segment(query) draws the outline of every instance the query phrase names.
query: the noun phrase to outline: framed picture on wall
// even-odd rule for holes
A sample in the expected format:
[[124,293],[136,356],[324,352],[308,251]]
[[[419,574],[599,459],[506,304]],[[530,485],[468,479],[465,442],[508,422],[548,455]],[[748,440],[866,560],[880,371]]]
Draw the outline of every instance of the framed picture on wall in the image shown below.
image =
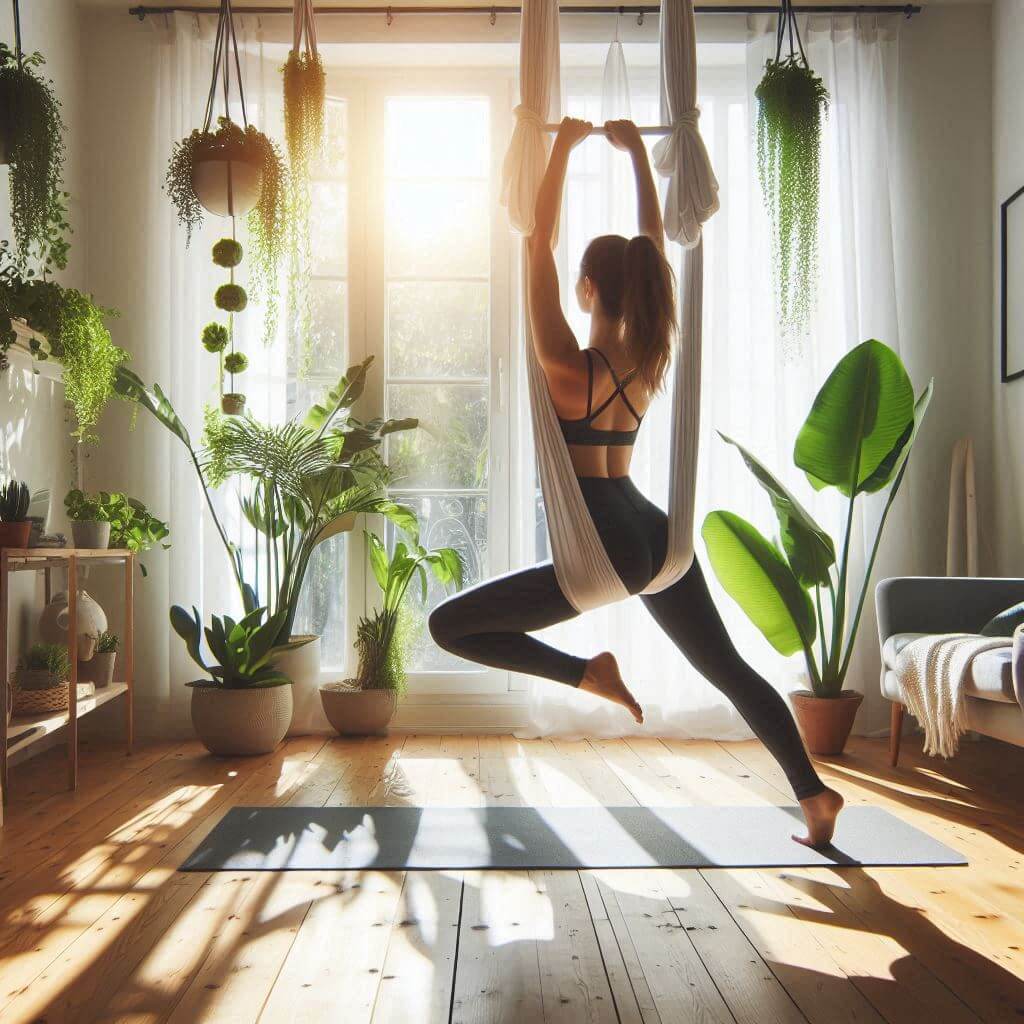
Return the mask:
[[1005,383],[1024,375],[1024,186],[1001,204],[1001,380]]

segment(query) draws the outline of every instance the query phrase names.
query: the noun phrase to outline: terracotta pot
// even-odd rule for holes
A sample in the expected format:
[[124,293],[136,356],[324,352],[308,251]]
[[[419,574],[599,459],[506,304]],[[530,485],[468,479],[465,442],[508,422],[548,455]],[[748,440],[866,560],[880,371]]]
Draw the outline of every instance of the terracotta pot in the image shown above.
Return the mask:
[[240,393],[224,393],[221,398],[222,413],[226,415],[242,415],[245,409],[246,399],[245,395]]
[[789,695],[796,718],[810,753],[824,755],[841,754],[851,731],[854,720],[864,695],[854,690],[843,690],[839,696],[832,698],[819,697],[807,690],[798,690]]
[[6,548],[23,549],[27,548],[32,525],[30,520],[16,522],[0,522],[0,548]]
[[71,525],[74,547],[79,549],[100,550],[108,548],[110,539],[110,523],[101,521],[72,521]]
[[320,696],[324,712],[334,729],[341,735],[385,735],[397,706],[397,697],[394,691],[389,689],[362,690],[357,687],[354,680],[324,684],[320,689]]
[[211,157],[196,159],[192,174],[192,183],[201,204],[210,212],[218,216],[239,216],[246,213],[255,206],[260,196],[262,184],[262,169],[259,164],[240,159],[222,159]]
[[192,723],[200,740],[212,754],[223,756],[246,756],[270,753],[278,746],[286,733],[292,716],[292,691],[290,685],[236,689],[226,689],[210,686],[196,685],[192,687],[191,708]]
[[116,652],[108,652],[106,653],[94,653],[93,658],[79,665],[79,677],[94,683],[97,689],[108,687],[113,680],[116,656]]

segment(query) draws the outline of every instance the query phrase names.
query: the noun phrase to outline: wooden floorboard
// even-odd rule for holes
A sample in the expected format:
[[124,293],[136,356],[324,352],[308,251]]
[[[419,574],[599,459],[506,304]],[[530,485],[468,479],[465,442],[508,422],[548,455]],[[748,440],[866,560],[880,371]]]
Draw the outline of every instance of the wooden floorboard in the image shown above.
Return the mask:
[[289,740],[271,756],[247,759],[211,759],[196,742],[151,744],[129,759],[117,746],[85,745],[78,793],[63,793],[61,750],[15,768],[16,785],[0,837],[0,1018],[5,1024],[207,1022],[344,1021],[348,1024],[675,1024],[972,1024],[1024,1020],[1024,751],[993,742],[968,743],[953,762],[925,758],[916,739],[906,739],[899,768],[889,767],[885,742],[854,737],[845,756],[821,761],[821,775],[853,804],[878,805],[967,854],[967,868],[424,872],[179,873],[176,869],[231,806],[461,806],[756,805],[793,803],[780,769],[761,745],[634,737],[616,740],[519,740],[511,736],[400,735],[348,740],[308,737]]

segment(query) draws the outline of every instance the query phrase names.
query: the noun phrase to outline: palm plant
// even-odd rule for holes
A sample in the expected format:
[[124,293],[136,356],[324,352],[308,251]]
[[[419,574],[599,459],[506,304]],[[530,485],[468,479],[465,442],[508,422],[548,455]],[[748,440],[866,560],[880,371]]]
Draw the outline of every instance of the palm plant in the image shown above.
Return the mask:
[[382,606],[370,616],[361,618],[358,624],[356,646],[359,658],[357,684],[360,689],[389,689],[401,691],[405,681],[404,649],[399,637],[402,609],[409,586],[418,576],[421,586],[421,598],[425,603],[427,596],[427,565],[443,587],[453,583],[460,590],[463,584],[464,568],[460,554],[453,548],[428,550],[420,545],[415,524],[411,530],[407,528],[409,544],[398,540],[390,557],[382,540],[370,531],[364,531],[372,572],[383,594]]
[[[818,393],[795,443],[794,460],[816,490],[834,486],[847,500],[844,541],[838,557],[835,543],[783,484],[744,447],[722,434],[723,440],[734,446],[769,497],[778,520],[780,542],[769,541],[752,524],[729,511],[712,511],[701,529],[712,566],[722,586],[779,653],[788,656],[802,650],[813,691],[819,697],[838,697],[843,689],[884,524],[904,478],[909,455],[933,391],[931,381],[915,402],[911,383],[898,354],[877,340],[868,340],[855,348],[839,362]],[[851,616],[847,593],[850,583],[850,549],[856,498],[889,489]]]
[[[279,425],[266,425],[251,417],[224,417],[209,411],[201,446],[194,446],[188,431],[157,384],[148,389],[134,373],[123,368],[119,378],[119,393],[141,405],[178,438],[187,449],[214,524],[226,552],[246,613],[266,605],[269,620],[278,624],[277,644],[285,643],[291,635],[303,584],[315,546],[340,532],[351,528],[358,513],[381,513],[403,529],[415,528],[415,513],[385,497],[389,473],[378,452],[385,435],[417,426],[415,419],[359,421],[350,412],[363,390],[372,357],[349,368],[336,386],[302,418]],[[242,551],[228,536],[211,496],[211,492],[231,479],[241,485],[243,516],[258,534],[256,571],[247,578]]]

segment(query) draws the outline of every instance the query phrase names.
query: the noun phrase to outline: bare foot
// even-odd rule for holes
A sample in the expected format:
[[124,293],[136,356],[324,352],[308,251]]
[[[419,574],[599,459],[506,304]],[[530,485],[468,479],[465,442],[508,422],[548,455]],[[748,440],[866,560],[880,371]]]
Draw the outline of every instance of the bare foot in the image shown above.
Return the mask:
[[834,832],[836,820],[844,804],[843,796],[833,790],[826,788],[823,792],[800,802],[807,824],[808,832],[806,836],[793,835],[794,841],[814,849],[818,849],[828,845],[831,841]]
[[583,679],[579,685],[579,689],[594,694],[626,708],[633,716],[638,723],[643,724],[643,711],[623,681],[614,655],[608,651],[595,656],[588,661]]

